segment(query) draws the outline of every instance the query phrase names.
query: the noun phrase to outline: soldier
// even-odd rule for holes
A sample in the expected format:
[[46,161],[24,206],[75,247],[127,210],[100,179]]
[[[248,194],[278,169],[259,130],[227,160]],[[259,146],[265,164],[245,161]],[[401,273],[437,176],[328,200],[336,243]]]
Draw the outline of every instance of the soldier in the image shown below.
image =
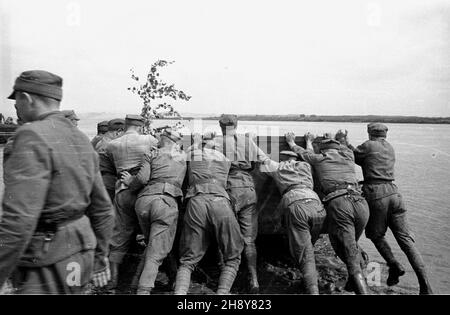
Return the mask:
[[318,196],[313,190],[313,180],[311,172],[311,166],[305,162],[297,161],[297,154],[291,151],[281,151],[280,158],[285,159],[279,163],[272,161],[267,162],[260,167],[261,172],[265,172],[272,177],[278,188],[282,197],[279,205],[284,212],[284,221],[288,236],[291,255],[299,266],[303,276],[305,289],[308,294],[319,294],[318,281],[315,264],[314,249],[314,245],[320,235],[326,215],[324,208]]
[[77,129],[72,127],[70,123],[58,109],[62,98],[62,78],[46,71],[28,71],[21,74],[14,84],[14,91],[8,99],[15,99],[17,114],[26,124],[19,128],[15,135],[11,157],[7,160],[4,171],[5,191],[3,202],[3,215],[0,225],[0,288],[11,273],[13,282],[20,294],[58,294],[81,293],[94,274],[94,282],[98,287],[106,284],[110,275],[107,259],[108,247],[114,221],[112,206],[102,182],[98,166],[98,159],[87,137]]
[[259,286],[257,274],[257,253],[255,243],[258,230],[258,212],[256,206],[257,198],[253,178],[250,173],[254,167],[254,163],[258,161],[263,162],[269,159],[265,153],[254,143],[253,139],[244,135],[239,135],[236,133],[238,121],[236,115],[222,115],[219,122],[224,138],[216,137],[216,148],[220,150],[226,157],[232,161],[227,183],[227,191],[237,218],[244,240],[244,254],[246,261],[249,274],[249,293],[259,293]]
[[102,136],[94,147],[97,152],[105,152],[108,145],[111,141],[120,137],[124,134],[125,128],[125,120],[123,119],[114,119],[109,121],[108,120],[107,132],[103,135]]
[[97,134],[91,141],[92,146],[95,148],[97,143],[101,140],[104,135],[104,134],[108,132],[108,121],[103,121],[97,124]]
[[153,288],[159,267],[172,249],[177,228],[178,214],[178,204],[183,195],[181,188],[186,172],[186,157],[184,152],[179,150],[177,143],[182,139],[181,134],[170,129],[165,129],[161,136],[159,149],[145,155],[140,169],[137,175],[133,176],[126,172],[122,172],[122,181],[133,190],[138,190],[145,186],[139,193],[135,206],[137,216],[147,244],[144,267],[139,281],[138,294],[149,294]]
[[78,125],[78,121],[80,120],[76,114],[74,110],[62,110],[64,111],[60,111],[63,113],[64,117],[70,120],[73,126],[77,127]]
[[219,279],[217,294],[228,294],[232,286],[240,264],[240,258],[244,245],[238,222],[233,212],[228,195],[226,191],[227,179],[231,163],[221,152],[210,148],[214,146],[213,135],[204,135],[202,147],[193,146],[186,151],[188,162],[188,176],[189,186],[186,197],[188,201],[180,243],[180,265],[176,277],[175,294],[184,295],[188,293],[191,273],[204,256],[211,241],[211,237],[215,238],[224,260]]
[[[349,146],[354,151],[356,163],[362,167],[364,179],[363,192],[369,206],[370,212],[369,221],[366,228],[366,236],[372,241],[379,252],[386,261],[389,267],[389,275],[387,281],[388,286],[393,286],[399,282],[399,277],[405,274],[405,270],[394,256],[385,236],[388,227],[390,228],[400,247],[406,255],[418,278],[420,289],[420,294],[432,294],[432,289],[429,283],[424,262],[416,246],[408,225],[406,216],[407,212],[406,207],[396,185],[393,183],[394,177],[395,153],[393,147],[386,140],[388,128],[384,125],[379,123],[368,124],[369,140],[357,147]],[[339,132],[336,136],[343,144],[348,144],[347,133]]]
[[295,137],[294,133],[288,133],[285,138],[291,149],[303,159],[314,167],[321,185],[322,193],[326,196],[323,200],[327,211],[328,223],[328,230],[331,243],[337,255],[346,264],[349,276],[349,282],[345,289],[354,289],[357,294],[367,294],[367,286],[361,269],[362,257],[358,241],[368,221],[369,211],[367,203],[359,190],[355,170],[354,156],[352,151],[335,140],[331,139],[322,140],[320,144],[320,154],[315,154],[312,144],[312,134],[305,135],[307,146],[306,150],[295,144]]
[[[144,124],[144,117],[136,115],[127,115],[125,120],[126,130],[125,134],[119,138],[113,140],[107,145],[106,152],[109,156],[109,159],[114,162],[114,167],[119,177],[122,172],[126,171],[132,175],[136,175],[140,168],[140,163],[145,154],[150,153],[152,149],[157,146],[157,141],[152,135],[142,135],[142,131]],[[116,184],[116,188],[114,200],[114,206],[116,213],[115,227],[111,243],[110,261],[112,277],[111,288],[117,284],[118,276],[118,269],[128,251],[132,238],[136,235],[136,231],[139,226],[135,211],[135,203],[137,196],[137,192],[130,189],[118,181]]]
[[117,173],[114,164],[114,162],[111,157],[106,151],[108,144],[113,140],[118,138],[123,135],[125,127],[125,119],[114,119],[108,122],[108,131],[97,144],[95,148],[99,155],[99,160],[100,170],[104,184],[110,197],[113,202],[115,194],[115,185],[117,181]]

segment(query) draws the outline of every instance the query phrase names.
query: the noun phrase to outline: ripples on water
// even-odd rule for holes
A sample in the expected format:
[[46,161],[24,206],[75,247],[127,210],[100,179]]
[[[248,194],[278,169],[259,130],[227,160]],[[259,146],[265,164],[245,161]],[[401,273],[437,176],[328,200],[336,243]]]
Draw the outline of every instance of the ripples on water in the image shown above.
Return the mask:
[[[433,288],[438,293],[450,293],[450,186],[450,125],[389,124],[388,140],[395,148],[397,157],[396,168],[396,182],[404,198],[409,214],[409,221],[418,247],[422,254],[427,266]],[[242,122],[238,123],[240,132],[252,131],[261,135],[272,134],[283,134],[289,131],[293,131],[300,135],[308,131],[318,135],[326,132],[334,132],[340,129],[348,129],[351,143],[356,145],[361,143],[367,139],[366,124],[358,123],[341,123],[273,122]],[[407,275],[401,278],[400,287],[418,290],[417,280],[406,258],[400,250],[391,233],[388,231],[388,239],[393,246],[394,254],[407,269]],[[372,261],[384,261],[370,241],[363,236],[361,242],[362,247],[369,253]],[[102,119],[82,120],[79,127],[92,138],[96,131],[96,123]],[[205,120],[199,128],[221,132],[217,122]],[[187,129],[193,128],[193,123],[186,122]],[[358,166],[358,175],[362,180],[362,174]],[[164,121],[159,125],[165,125],[170,122]]]

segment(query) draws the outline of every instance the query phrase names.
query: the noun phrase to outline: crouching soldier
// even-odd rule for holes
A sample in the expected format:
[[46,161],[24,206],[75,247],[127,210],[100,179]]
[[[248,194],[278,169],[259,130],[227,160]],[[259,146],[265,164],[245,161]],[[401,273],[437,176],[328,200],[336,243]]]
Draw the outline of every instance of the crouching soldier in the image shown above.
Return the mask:
[[282,196],[280,206],[284,211],[284,218],[288,236],[290,252],[296,263],[298,264],[303,275],[305,289],[307,294],[319,294],[317,273],[315,264],[314,245],[320,235],[326,215],[325,210],[318,196],[313,190],[313,180],[311,172],[311,166],[305,162],[297,161],[297,154],[291,151],[281,151],[280,158],[284,160],[279,163],[272,161],[267,161],[260,168],[261,172],[265,172],[272,177],[278,188]]
[[401,195],[398,191],[397,186],[393,183],[394,179],[395,152],[392,146],[386,140],[388,128],[384,125],[379,123],[368,124],[369,140],[355,148],[347,143],[347,133],[339,132],[336,136],[342,143],[347,144],[354,151],[356,163],[362,167],[364,179],[363,191],[370,210],[370,217],[366,229],[366,236],[372,241],[379,252],[386,261],[389,267],[389,275],[387,281],[388,286],[393,286],[399,282],[399,277],[405,274],[405,270],[394,256],[385,236],[388,227],[390,228],[401,249],[405,253],[417,276],[420,288],[420,294],[432,294],[432,289],[429,283],[424,262],[421,255],[417,249],[412,235],[408,226],[406,215],[407,211]]
[[203,257],[213,237],[217,243],[223,256],[223,263],[218,285],[217,294],[228,294],[236,277],[240,263],[240,258],[244,245],[239,225],[232,209],[228,195],[226,191],[227,179],[231,163],[222,153],[210,148],[214,146],[213,135],[204,135],[202,147],[192,147],[187,150],[189,187],[186,197],[188,201],[180,243],[180,266],[177,273],[176,280],[175,294],[183,295],[187,293],[189,288],[191,273]]
[[144,234],[147,246],[145,253],[144,266],[139,282],[138,294],[149,294],[153,288],[159,267],[172,249],[176,233],[178,217],[178,204],[183,195],[181,189],[186,172],[186,157],[184,152],[179,149],[177,144],[182,138],[178,132],[167,129],[160,135],[160,148],[145,155],[140,169],[136,176],[132,176],[127,172],[122,172],[122,182],[129,186],[131,190],[138,190],[144,187],[138,195],[135,207],[141,229]]
[[312,165],[316,171],[322,192],[325,196],[323,201],[327,211],[328,230],[331,243],[337,255],[346,264],[349,277],[347,288],[354,290],[358,294],[367,294],[366,282],[361,270],[362,257],[358,241],[363,232],[369,217],[369,211],[367,203],[359,190],[355,170],[354,156],[352,151],[345,146],[341,146],[339,142],[333,139],[324,139],[320,145],[320,154],[315,154],[312,144],[312,134],[305,135],[307,146],[306,150],[295,144],[295,137],[294,133],[287,133],[286,139],[291,149],[295,152],[305,161]]
[[98,287],[106,284],[110,276],[107,258],[109,242],[112,233],[114,217],[112,206],[102,181],[98,165],[98,158],[87,137],[67,120],[59,110],[60,102],[62,98],[62,78],[45,71],[29,71],[21,74],[14,86],[14,93],[8,98],[15,99],[18,117],[22,118],[25,124],[16,131],[11,154],[5,165],[5,192],[3,200],[3,214],[0,225],[0,288],[11,273],[14,285],[20,294],[81,294],[94,274],[94,282]]

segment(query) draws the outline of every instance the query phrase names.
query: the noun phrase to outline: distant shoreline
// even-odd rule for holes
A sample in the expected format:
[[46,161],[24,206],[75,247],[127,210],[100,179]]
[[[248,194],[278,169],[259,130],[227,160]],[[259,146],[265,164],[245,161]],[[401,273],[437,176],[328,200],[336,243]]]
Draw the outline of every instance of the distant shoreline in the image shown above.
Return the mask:
[[[356,116],[349,115],[337,116],[305,115],[238,115],[238,119],[244,121],[274,121],[297,122],[337,122],[341,123],[345,122],[356,123],[369,123],[373,122],[390,123],[401,123],[424,124],[450,124],[450,117],[430,117],[408,116],[380,116],[376,115]],[[221,117],[206,117],[202,120],[217,120]],[[186,120],[190,118],[182,118]]]

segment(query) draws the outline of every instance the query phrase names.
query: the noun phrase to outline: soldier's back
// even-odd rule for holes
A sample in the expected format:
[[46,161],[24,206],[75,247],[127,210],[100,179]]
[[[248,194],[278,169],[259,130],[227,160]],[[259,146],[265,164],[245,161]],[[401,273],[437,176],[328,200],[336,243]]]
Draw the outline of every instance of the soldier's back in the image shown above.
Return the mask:
[[145,154],[150,152],[157,144],[157,139],[150,135],[142,135],[135,132],[127,131],[122,137],[112,140],[107,146],[107,150],[113,157],[115,166],[118,172],[129,170],[138,166]]
[[48,162],[52,171],[50,185],[48,189],[46,205],[45,211],[56,211],[63,210],[69,212],[84,209],[90,204],[90,195],[95,175],[98,170],[98,159],[87,136],[74,126],[58,112],[56,112],[39,121],[22,126],[17,132],[16,139],[23,137],[25,138],[32,134],[36,135],[36,137],[31,136],[32,140],[40,139],[34,145],[40,144],[48,153]]

